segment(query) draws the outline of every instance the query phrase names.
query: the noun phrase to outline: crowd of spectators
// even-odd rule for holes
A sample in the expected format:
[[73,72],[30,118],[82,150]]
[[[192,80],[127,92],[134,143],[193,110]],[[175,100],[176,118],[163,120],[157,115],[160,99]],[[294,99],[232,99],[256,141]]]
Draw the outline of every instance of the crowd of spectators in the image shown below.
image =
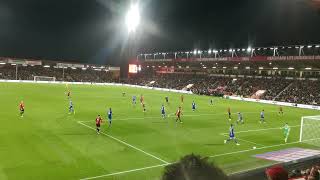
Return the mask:
[[[270,100],[276,100],[285,102],[307,104],[320,104],[320,82],[311,80],[295,80],[278,77],[270,78],[263,77],[255,78],[254,77],[248,78],[236,78],[221,76],[194,75],[186,74],[164,74],[166,75],[144,76],[136,76],[128,81],[130,83],[140,85],[146,85],[154,87],[168,88],[181,90],[182,89],[191,91],[196,94],[205,95],[223,96],[224,95],[237,96]],[[185,87],[190,84],[194,85],[187,89]],[[257,93],[261,89],[261,94]],[[155,82],[151,84],[150,82]]]
[[16,67],[17,66],[7,65],[0,67],[0,79],[16,80],[34,80],[34,76],[41,76],[54,77],[58,81],[81,82],[118,82],[118,78],[113,75],[110,71],[88,69],[84,70],[77,68],[78,69],[64,68],[66,69],[50,67],[46,68],[41,66],[18,66],[17,70]]
[[[123,82],[126,83],[145,86],[175,89],[181,90],[182,89],[191,91],[196,94],[220,96],[226,95],[233,96],[237,96],[270,100],[274,100],[299,104],[310,104],[315,105],[320,104],[320,82],[317,80],[297,80],[287,79],[280,77],[267,78],[265,77],[254,77],[246,78],[242,77],[216,76],[210,76],[202,74],[188,73],[180,73],[156,74],[152,72],[145,72],[132,77]],[[110,72],[102,70],[86,69],[87,70],[66,68],[64,69],[51,67],[47,68],[40,66],[19,66],[17,75],[16,73],[16,66],[8,65],[0,66],[0,79],[34,80],[34,76],[42,76],[55,77],[57,81],[84,82],[119,82],[119,77],[115,76]],[[256,93],[259,91],[263,93],[260,94]]]

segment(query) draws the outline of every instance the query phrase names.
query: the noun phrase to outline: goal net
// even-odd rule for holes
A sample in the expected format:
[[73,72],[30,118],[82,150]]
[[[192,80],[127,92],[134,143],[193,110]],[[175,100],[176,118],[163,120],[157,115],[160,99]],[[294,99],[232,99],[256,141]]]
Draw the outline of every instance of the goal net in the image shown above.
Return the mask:
[[41,76],[34,76],[34,81],[56,81],[56,78],[55,77]]
[[300,137],[300,142],[317,146],[320,146],[320,134],[318,133],[320,128],[320,116],[305,116],[301,118]]

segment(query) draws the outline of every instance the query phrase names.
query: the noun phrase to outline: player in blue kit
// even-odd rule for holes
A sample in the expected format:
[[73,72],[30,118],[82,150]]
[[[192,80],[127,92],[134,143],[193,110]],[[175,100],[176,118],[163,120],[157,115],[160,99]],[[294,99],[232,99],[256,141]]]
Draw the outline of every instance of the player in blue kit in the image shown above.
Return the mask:
[[196,109],[196,104],[193,100],[192,105],[192,111],[194,112]]
[[112,110],[113,109],[109,108],[108,114],[109,128],[111,126],[112,122]]
[[75,113],[72,101],[70,99],[69,104],[69,114],[74,113]]
[[263,109],[260,113],[260,123],[265,123],[265,116],[264,111]]
[[132,104],[136,105],[136,96],[134,96],[136,95],[132,96]]
[[162,104],[161,108],[161,112],[162,118],[165,118],[166,116],[165,110],[165,106]]
[[232,140],[237,144],[235,145],[240,145],[237,141],[235,136],[234,129],[233,123],[232,125],[231,123],[229,130],[229,137],[226,141],[225,139],[224,142],[225,144],[231,140]]

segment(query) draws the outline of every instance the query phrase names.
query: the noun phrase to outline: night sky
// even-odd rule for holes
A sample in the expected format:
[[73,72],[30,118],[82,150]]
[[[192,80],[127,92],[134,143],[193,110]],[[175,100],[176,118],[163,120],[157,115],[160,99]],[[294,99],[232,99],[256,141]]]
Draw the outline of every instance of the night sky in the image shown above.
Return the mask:
[[125,58],[136,52],[140,53],[199,49],[218,48],[231,48],[253,46],[289,45],[297,44],[320,43],[320,11],[307,0],[177,0],[145,0],[139,2],[141,14],[141,23],[136,33],[129,35],[124,24],[124,18],[131,1],[117,0],[7,0],[0,0],[0,56],[26,58],[61,60],[80,62],[111,64],[117,65],[123,63]]

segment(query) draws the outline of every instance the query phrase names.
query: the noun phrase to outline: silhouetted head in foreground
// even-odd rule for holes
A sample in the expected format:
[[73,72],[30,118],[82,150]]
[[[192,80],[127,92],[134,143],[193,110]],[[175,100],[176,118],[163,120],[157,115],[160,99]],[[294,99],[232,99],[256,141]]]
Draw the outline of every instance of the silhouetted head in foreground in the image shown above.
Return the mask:
[[213,163],[209,163],[206,158],[201,158],[201,157],[197,155],[191,154],[192,155],[187,155],[180,160],[179,162],[166,166],[162,178],[162,180],[227,180],[228,178],[220,168],[216,167]]

